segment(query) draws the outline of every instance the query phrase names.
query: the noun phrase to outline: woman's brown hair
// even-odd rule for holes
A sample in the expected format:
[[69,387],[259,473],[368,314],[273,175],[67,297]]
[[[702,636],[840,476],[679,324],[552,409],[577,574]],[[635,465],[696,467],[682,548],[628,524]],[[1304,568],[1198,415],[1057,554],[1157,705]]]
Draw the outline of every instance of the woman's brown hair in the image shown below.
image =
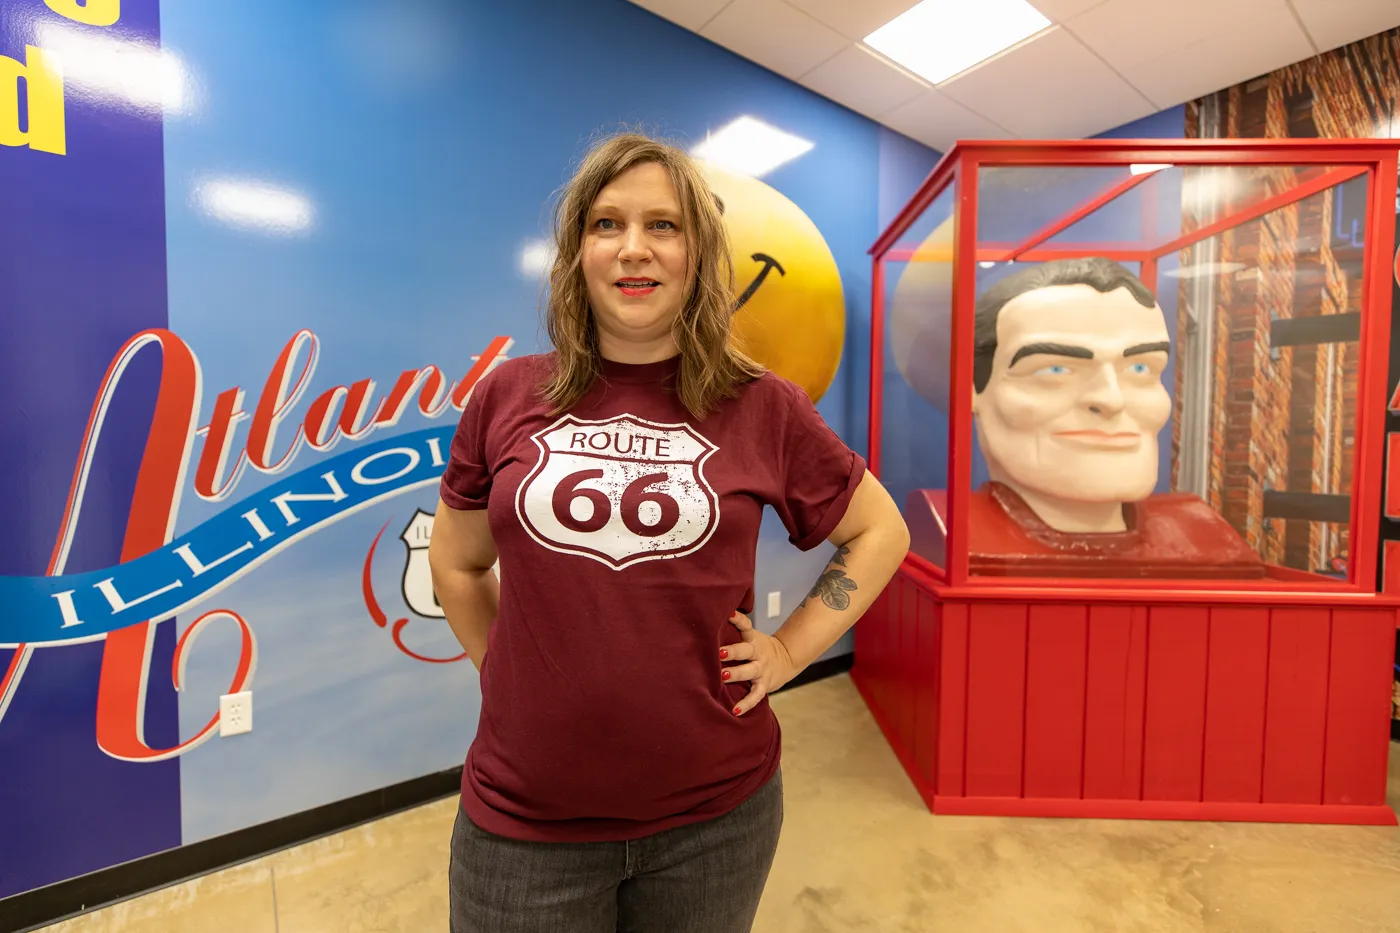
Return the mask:
[[687,410],[698,420],[713,410],[719,402],[736,394],[738,386],[761,375],[765,369],[731,344],[731,323],[734,306],[734,274],[729,241],[722,219],[722,202],[713,194],[695,162],[679,148],[638,133],[628,132],[610,136],[592,147],[559,198],[554,215],[555,256],[551,270],[545,311],[547,332],[555,349],[554,364],[542,389],[556,414],[571,408],[585,395],[601,372],[597,332],[581,264],[581,251],[588,214],[599,192],[616,177],[636,165],[656,162],[668,171],[681,205],[688,267],[687,284],[681,309],[673,325],[673,336],[681,355],[676,392]]

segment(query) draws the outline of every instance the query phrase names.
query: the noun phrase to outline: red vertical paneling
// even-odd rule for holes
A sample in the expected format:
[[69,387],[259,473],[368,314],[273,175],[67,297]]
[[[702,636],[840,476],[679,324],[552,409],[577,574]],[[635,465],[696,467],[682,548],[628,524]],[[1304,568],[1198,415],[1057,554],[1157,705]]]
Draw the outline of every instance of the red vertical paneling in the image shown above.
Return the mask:
[[962,797],[965,793],[965,757],[969,624],[969,606],[964,603],[945,603],[943,607],[942,634],[939,657],[939,736],[937,772],[937,794]]
[[1147,675],[1149,647],[1149,609],[1145,606],[1134,606],[1132,612],[1129,663],[1127,675],[1127,695],[1133,704],[1127,708],[1125,718],[1125,745],[1135,753],[1126,758],[1125,777],[1129,785],[1131,796],[1141,798],[1145,743],[1145,730],[1147,695]]
[[897,655],[899,632],[899,615],[901,602],[910,585],[906,577],[900,576],[898,586],[892,589],[887,607],[885,623],[881,628],[879,654],[879,674],[877,698],[881,712],[887,724],[892,710],[896,678],[894,660]]
[[885,655],[885,690],[882,708],[887,724],[894,734],[894,740],[903,748],[905,744],[903,735],[900,729],[900,698],[903,686],[903,672],[900,667],[901,643],[903,636],[903,605],[914,598],[913,586],[905,577],[891,605],[890,619],[887,628],[887,639]]
[[876,663],[875,688],[875,704],[888,724],[889,718],[889,702],[894,672],[890,668],[890,661],[893,657],[892,648],[899,638],[899,597],[910,583],[902,576],[898,576],[896,586],[890,587],[888,599],[885,603],[885,618],[879,627],[878,646],[875,651]]
[[1326,804],[1376,805],[1385,802],[1389,739],[1389,700],[1393,683],[1392,670],[1396,632],[1394,611],[1338,609],[1332,615],[1330,675],[1326,729],[1323,800]]
[[1083,796],[1088,799],[1137,799],[1140,791],[1146,638],[1146,609],[1124,605],[1097,605],[1089,608],[1086,689]]
[[918,648],[920,632],[919,615],[924,596],[920,587],[911,582],[908,586],[901,601],[899,618],[900,640],[896,666],[900,674],[896,706],[892,716],[896,729],[903,738],[904,744],[911,756],[917,745],[917,739],[914,733],[914,714],[916,705]]
[[1149,617],[1147,686],[1143,742],[1143,800],[1201,800],[1210,614],[1208,606],[1152,606]]
[[987,603],[973,604],[970,610],[966,729],[966,792],[968,796],[1018,797],[1022,795],[1027,606],[1022,603]]
[[1263,802],[1317,804],[1322,802],[1323,762],[1329,672],[1330,610],[1321,607],[1281,608],[1271,610],[1269,672],[1266,718],[1263,781]]
[[909,585],[904,574],[897,574],[887,591],[882,621],[875,636],[875,650],[876,664],[870,691],[880,714],[887,723],[891,707],[892,677],[892,645],[897,643],[899,606],[902,593]]
[[917,645],[918,661],[916,673],[914,733],[915,737],[914,756],[916,767],[930,785],[936,785],[937,744],[939,737],[939,647],[941,640],[941,604],[930,595],[922,592],[919,596],[919,618],[920,634]]
[[1202,798],[1207,801],[1258,802],[1262,796],[1262,770],[1268,669],[1269,611],[1261,607],[1218,607],[1211,609],[1210,624]]
[[1079,798],[1081,792],[1084,751],[1085,677],[1088,631],[1088,608],[1082,605],[1031,605],[1028,617],[1024,790],[1025,797]]

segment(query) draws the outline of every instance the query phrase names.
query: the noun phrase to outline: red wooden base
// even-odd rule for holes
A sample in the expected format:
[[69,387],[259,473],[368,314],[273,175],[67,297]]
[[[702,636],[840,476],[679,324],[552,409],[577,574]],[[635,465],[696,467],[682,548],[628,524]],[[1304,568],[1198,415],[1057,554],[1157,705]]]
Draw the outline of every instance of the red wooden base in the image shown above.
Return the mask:
[[1314,606],[1235,602],[1214,605],[1156,600],[1071,603],[961,597],[911,566],[906,566],[857,625],[854,680],[912,781],[931,811],[960,814],[1397,825],[1396,816],[1385,803],[1391,676],[1396,620],[1394,606]]
[[944,798],[935,796],[934,812],[952,815],[990,815],[1055,818],[1133,819],[1221,821],[1275,823],[1319,823],[1361,825],[1397,825],[1396,814],[1387,806],[1304,805],[1215,802],[1128,801],[1116,800],[1064,800],[1040,798]]

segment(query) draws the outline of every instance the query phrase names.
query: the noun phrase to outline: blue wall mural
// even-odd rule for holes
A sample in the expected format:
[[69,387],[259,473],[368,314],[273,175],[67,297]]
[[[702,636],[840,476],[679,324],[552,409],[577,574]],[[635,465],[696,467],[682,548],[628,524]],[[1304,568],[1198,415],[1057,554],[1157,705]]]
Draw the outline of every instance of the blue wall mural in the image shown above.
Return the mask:
[[[833,331],[836,378],[820,392],[819,410],[853,447],[865,451],[870,266],[865,251],[886,219],[932,168],[937,155],[621,0],[539,0],[508,4],[435,0],[168,3],[140,0],[0,0],[0,65],[25,79],[0,86],[0,168],[8,221],[0,232],[1,388],[14,402],[1,417],[0,502],[12,522],[0,548],[0,801],[0,873],[0,898],[460,764],[475,727],[479,701],[474,671],[423,599],[422,513],[434,509],[441,452],[471,385],[499,359],[542,349],[539,308],[550,198],[595,134],[629,124],[695,144],[746,116],[811,143],[811,149],[762,176],[762,197],[809,220],[804,249],[830,253],[840,329]],[[756,591],[782,591],[785,611],[795,607],[826,556],[794,552],[773,520],[762,535]],[[801,276],[771,276],[751,307],[778,329],[801,327]],[[241,689],[256,697],[251,734],[219,738],[218,697]]]

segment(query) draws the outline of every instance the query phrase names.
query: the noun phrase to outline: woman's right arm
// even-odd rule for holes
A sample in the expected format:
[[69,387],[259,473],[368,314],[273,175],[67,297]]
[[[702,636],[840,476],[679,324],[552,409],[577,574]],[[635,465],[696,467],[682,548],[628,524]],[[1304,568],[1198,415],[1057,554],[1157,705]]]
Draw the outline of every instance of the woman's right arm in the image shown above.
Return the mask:
[[434,590],[452,631],[479,671],[486,652],[488,631],[497,614],[500,584],[491,568],[497,560],[497,550],[490,532],[485,509],[455,510],[440,500],[434,520],[429,550],[429,561]]

